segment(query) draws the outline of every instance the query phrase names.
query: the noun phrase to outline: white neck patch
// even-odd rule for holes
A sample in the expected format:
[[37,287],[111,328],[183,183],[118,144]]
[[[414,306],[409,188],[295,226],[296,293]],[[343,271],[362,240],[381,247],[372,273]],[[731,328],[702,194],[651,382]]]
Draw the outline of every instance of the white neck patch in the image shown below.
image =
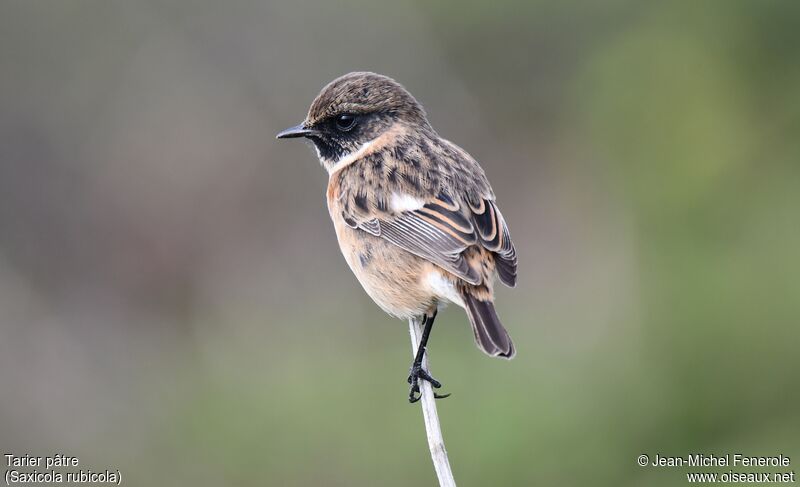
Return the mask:
[[[330,176],[360,158],[369,151],[369,149],[376,139],[374,139],[364,143],[357,151],[342,156],[332,164],[325,164],[326,167]],[[329,160],[325,160],[325,162],[330,162]]]
[[[396,123],[387,130],[375,138],[362,144],[356,151],[342,156],[338,160],[333,161],[319,157],[319,158],[329,173],[329,177],[345,167],[353,163],[359,159],[374,152],[379,150],[388,143],[392,143],[397,137],[401,137],[407,130],[401,123]],[[317,149],[318,156],[320,151]]]

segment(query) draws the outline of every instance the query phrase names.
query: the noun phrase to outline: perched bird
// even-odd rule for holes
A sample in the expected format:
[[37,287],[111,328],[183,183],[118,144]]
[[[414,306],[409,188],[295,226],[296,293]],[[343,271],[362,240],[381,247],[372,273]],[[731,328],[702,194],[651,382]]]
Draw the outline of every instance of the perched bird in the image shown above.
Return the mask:
[[278,139],[304,137],[313,143],[321,163],[328,173],[327,203],[341,250],[348,264],[368,295],[387,313],[401,319],[420,318],[425,329],[408,378],[410,384],[409,401],[419,400],[419,380],[427,380],[436,388],[442,387],[421,365],[432,326],[439,307],[449,302],[466,309],[477,346],[488,355],[510,359],[515,355],[514,345],[494,310],[493,286],[496,275],[506,286],[515,287],[517,277],[517,258],[507,225],[495,201],[495,196],[482,168],[466,151],[439,136],[428,121],[424,109],[410,93],[392,78],[369,72],[353,72],[336,79],[325,86],[313,102],[303,123],[276,134]]

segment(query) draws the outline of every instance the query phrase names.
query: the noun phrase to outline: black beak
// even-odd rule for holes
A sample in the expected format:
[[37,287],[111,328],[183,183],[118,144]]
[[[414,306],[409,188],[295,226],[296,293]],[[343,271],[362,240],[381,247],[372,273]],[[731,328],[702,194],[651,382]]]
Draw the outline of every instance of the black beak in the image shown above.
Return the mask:
[[276,135],[276,139],[294,138],[303,137],[307,137],[318,133],[314,130],[306,128],[302,123],[299,125],[285,129]]

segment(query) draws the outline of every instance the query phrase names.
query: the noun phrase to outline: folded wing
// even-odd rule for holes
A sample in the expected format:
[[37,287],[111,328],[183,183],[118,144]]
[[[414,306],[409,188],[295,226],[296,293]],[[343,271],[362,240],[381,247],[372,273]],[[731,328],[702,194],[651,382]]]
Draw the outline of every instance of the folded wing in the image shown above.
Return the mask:
[[516,283],[517,256],[506,224],[494,201],[481,198],[476,204],[456,202],[446,195],[439,195],[420,208],[381,218],[359,221],[344,215],[345,222],[349,225],[385,239],[398,246],[447,270],[470,284],[479,285],[482,279],[480,272],[471,266],[462,253],[471,246],[480,245],[494,254],[497,272],[502,283],[513,287]]

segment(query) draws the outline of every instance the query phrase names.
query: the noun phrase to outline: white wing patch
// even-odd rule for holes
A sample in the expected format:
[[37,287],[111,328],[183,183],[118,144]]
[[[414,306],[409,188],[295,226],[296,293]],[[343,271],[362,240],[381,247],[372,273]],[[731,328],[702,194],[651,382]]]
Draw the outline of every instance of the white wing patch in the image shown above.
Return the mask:
[[425,205],[424,201],[416,197],[407,194],[397,193],[396,192],[392,194],[390,202],[391,209],[397,212],[412,211],[418,210]]

